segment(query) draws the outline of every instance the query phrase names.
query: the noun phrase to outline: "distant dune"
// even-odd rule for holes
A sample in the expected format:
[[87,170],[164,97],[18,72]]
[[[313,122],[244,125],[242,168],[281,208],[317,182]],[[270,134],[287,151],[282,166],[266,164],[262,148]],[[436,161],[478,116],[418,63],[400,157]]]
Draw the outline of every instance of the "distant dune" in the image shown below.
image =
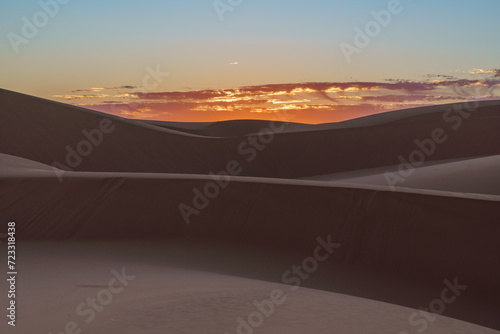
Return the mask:
[[[294,264],[300,264],[316,248],[318,237],[330,237],[341,247],[301,284],[309,289],[300,289],[294,302],[281,310],[269,327],[262,326],[262,333],[306,332],[324,333],[338,325],[339,332],[416,333],[418,328],[407,321],[413,312],[440,297],[444,280],[457,280],[468,288],[429,325],[427,333],[493,333],[500,329],[500,268],[498,260],[500,249],[500,101],[470,103],[463,109],[446,105],[391,112],[339,123],[313,125],[267,121],[234,121],[210,123],[183,123],[130,120],[0,89],[0,215],[2,222],[16,220],[18,237],[26,247],[25,256],[20,250],[20,263],[25,263],[23,305],[33,314],[51,296],[55,314],[40,315],[24,329],[29,332],[40,329],[56,332],[59,319],[86,294],[79,285],[89,285],[110,266],[125,264],[134,270],[138,283],[107,317],[89,325],[95,333],[133,333],[134,322],[141,333],[157,333],[182,329],[188,333],[236,332],[236,318],[252,312],[246,307],[233,306],[263,297],[267,291],[283,285],[282,273]],[[148,314],[162,308],[176,320],[157,314],[147,327]],[[41,267],[41,262],[55,269],[52,276]],[[301,316],[308,312],[318,314],[318,319]],[[175,304],[164,304],[161,300],[177,298]],[[226,305],[213,311],[213,303]],[[193,319],[190,312],[203,315]],[[423,159],[413,164],[415,156]]]
[[[66,146],[76,149],[77,144],[86,138],[81,132],[98,128],[103,118],[109,119],[114,129],[97,148],[76,167],[71,168],[78,171],[177,173],[202,174],[224,170],[228,161],[238,158],[244,161],[251,157],[252,148],[244,136],[216,137],[197,136],[190,133],[108,115],[85,109],[2,90],[0,95],[2,130],[0,134],[0,153],[18,156],[50,165],[55,161],[64,163],[67,156]],[[447,128],[449,139],[432,155],[432,160],[439,160],[500,155],[500,140],[498,108],[499,102],[488,101],[467,119],[458,130],[450,130],[456,121],[448,123],[443,120],[443,111],[450,106],[433,109],[423,108],[422,114],[413,111],[408,118],[401,119],[393,112],[395,121],[386,121],[387,115],[376,115],[360,119],[358,127],[354,121],[346,122],[346,126],[328,125],[317,131],[287,132],[275,135],[271,145],[265,145],[265,150],[259,151],[252,163],[246,163],[241,175],[283,178],[295,178],[395,165],[400,154],[409,154],[416,148],[414,140],[428,138],[436,127]],[[279,123],[268,122],[264,128],[279,127]],[[242,121],[235,121],[236,127],[241,129]],[[244,154],[238,153],[241,143]],[[225,122],[225,128],[229,127],[232,122]],[[383,123],[377,122],[382,117]]]

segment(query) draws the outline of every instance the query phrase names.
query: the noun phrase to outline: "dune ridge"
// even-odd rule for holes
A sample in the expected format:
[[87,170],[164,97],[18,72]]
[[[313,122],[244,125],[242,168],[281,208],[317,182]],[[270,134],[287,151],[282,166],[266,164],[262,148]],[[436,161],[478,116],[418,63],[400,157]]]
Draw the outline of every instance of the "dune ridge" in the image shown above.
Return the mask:
[[[68,152],[66,146],[75,149],[78,143],[86,139],[82,132],[98,128],[102,119],[109,119],[115,128],[94,151],[77,166],[69,169],[77,171],[172,173],[205,174],[224,170],[228,161],[238,159],[244,167],[241,176],[257,176],[281,178],[297,178],[393,165],[398,163],[398,155],[407,155],[416,149],[414,140],[428,138],[436,127],[450,126],[444,121],[442,112],[424,112],[420,115],[410,117],[393,123],[389,122],[368,126],[302,132],[276,133],[268,144],[258,143],[265,149],[259,150],[250,144],[247,137],[203,137],[171,130],[137,121],[125,119],[37,98],[2,90],[0,94],[0,103],[3,107],[0,117],[2,128],[0,135],[0,153],[17,156],[50,165],[56,161],[66,165]],[[437,149],[429,160],[443,160],[496,155],[500,154],[500,132],[496,130],[500,124],[497,104],[487,101],[455,131],[449,130],[449,139]],[[439,110],[446,110],[449,106],[442,106]],[[269,122],[267,129],[272,127],[273,122]],[[375,115],[376,119],[383,116]]]

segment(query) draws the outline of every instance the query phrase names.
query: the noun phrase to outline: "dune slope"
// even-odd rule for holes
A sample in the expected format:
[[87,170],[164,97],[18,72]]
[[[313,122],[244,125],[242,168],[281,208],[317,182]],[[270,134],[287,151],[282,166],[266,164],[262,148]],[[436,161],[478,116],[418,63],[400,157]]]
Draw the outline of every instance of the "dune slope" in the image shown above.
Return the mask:
[[[447,117],[448,121],[442,119],[450,106],[441,106],[430,112],[424,107],[420,115],[416,110],[409,117],[366,126],[289,133],[277,123],[269,122],[261,138],[253,139],[245,136],[235,137],[205,137],[131,120],[121,118],[7,91],[0,90],[0,153],[22,157],[49,165],[58,162],[60,168],[77,171],[140,172],[204,174],[226,170],[228,161],[236,160],[242,167],[240,175],[285,178],[294,178],[394,165],[398,163],[399,156],[409,159],[412,152],[419,148],[414,141],[430,139],[435,129],[442,129],[447,140],[437,146],[425,160],[438,160],[495,155],[500,154],[500,132],[496,130],[500,127],[499,105],[491,102],[484,103],[466,119],[455,113]],[[83,131],[91,132],[100,129],[104,118],[107,130],[112,132],[104,134],[98,145],[91,145],[91,149],[80,146],[83,152],[92,152],[78,158],[72,157],[68,160],[68,151],[77,151],[82,142],[88,140]],[[282,128],[284,133],[269,135],[270,128]]]
[[[82,239],[126,240],[188,238],[246,244],[262,247],[268,245],[307,256],[315,246],[318,237],[331,238],[342,245],[328,265],[334,269],[345,265],[362,270],[362,274],[380,273],[388,275],[387,285],[396,277],[403,277],[435,288],[444,279],[457,277],[465,284],[471,287],[462,303],[471,300],[480,300],[494,309],[500,293],[497,283],[500,272],[497,262],[500,246],[497,232],[500,219],[500,202],[497,197],[447,196],[441,193],[425,193],[392,192],[388,188],[370,189],[317,185],[313,182],[249,180],[245,178],[235,178],[197,215],[189,216],[189,226],[179,210],[179,203],[191,204],[194,189],[203,189],[211,178],[183,176],[92,173],[66,173],[62,184],[48,171],[42,176],[31,173],[0,179],[0,211],[4,218],[18,221],[17,234],[24,240]],[[345,280],[340,282],[333,280],[329,283],[317,282],[312,287],[348,293],[417,308],[415,300],[382,294],[361,292],[375,287],[365,281],[349,288]],[[460,312],[450,310],[447,315],[496,328],[500,328],[496,320],[476,315],[473,309],[461,306]],[[234,252],[233,248],[227,246],[227,252]]]

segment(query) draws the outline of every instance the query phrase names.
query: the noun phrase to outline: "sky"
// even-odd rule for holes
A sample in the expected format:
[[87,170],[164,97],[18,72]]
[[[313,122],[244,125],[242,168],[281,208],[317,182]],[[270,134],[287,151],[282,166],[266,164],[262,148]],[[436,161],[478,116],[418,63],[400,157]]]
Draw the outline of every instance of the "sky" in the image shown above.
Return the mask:
[[142,1],[118,0],[18,0],[0,2],[0,88],[11,90],[118,115],[123,117],[172,121],[216,121],[234,119],[277,119],[309,123],[335,122],[395,109],[473,99],[492,99],[500,97],[500,22],[500,1],[496,0],[231,0],[146,0]]

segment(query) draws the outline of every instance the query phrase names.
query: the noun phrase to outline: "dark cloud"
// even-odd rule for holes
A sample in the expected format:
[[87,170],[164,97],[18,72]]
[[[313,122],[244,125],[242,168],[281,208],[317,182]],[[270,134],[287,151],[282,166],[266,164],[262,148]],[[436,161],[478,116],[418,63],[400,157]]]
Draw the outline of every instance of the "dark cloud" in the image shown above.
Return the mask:
[[428,74],[423,76],[426,78],[433,79],[439,78],[449,80],[453,80],[457,79],[456,77],[451,75],[433,74]]
[[489,71],[496,77],[500,77],[500,69],[495,69],[493,70]]
[[85,89],[80,89],[72,91],[73,93],[80,92],[94,92],[106,90],[110,90],[127,89],[136,89],[137,87],[138,86],[127,85],[123,85],[125,86],[109,87],[104,87]]
[[459,100],[464,98],[460,96],[449,96],[451,95],[443,96],[428,95],[420,94],[415,95],[389,95],[367,96],[363,96],[360,98],[364,101],[376,101],[380,102],[401,103],[405,102],[426,101],[438,101],[455,100]]
[[136,92],[132,94],[140,99],[155,100],[181,100],[186,99],[191,100],[195,100],[211,98],[213,97],[226,95],[217,90],[204,90],[200,91],[180,92],[154,92],[146,93]]

